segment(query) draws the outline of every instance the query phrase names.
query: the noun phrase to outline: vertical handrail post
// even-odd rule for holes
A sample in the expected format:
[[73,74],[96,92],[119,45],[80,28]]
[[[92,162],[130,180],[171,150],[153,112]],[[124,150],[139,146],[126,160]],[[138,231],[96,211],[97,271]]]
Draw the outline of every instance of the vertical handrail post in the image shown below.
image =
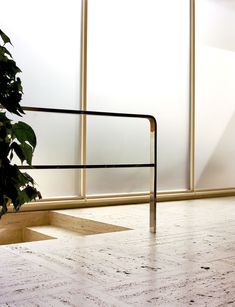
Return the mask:
[[157,205],[156,201],[157,201],[156,197],[157,187],[157,169],[156,171],[157,163],[157,137],[156,133],[157,125],[156,121],[154,117],[150,117],[152,118],[149,118],[150,124],[150,163],[154,163],[154,167],[150,169],[150,207],[149,211],[150,225],[150,232],[155,233],[156,233],[157,215]]
[[[87,38],[88,16],[88,0],[82,0],[82,25],[81,56],[81,65],[82,63],[81,72],[81,107],[82,111],[86,111],[87,109]],[[81,131],[81,164],[86,165],[87,161],[86,157],[87,155],[86,151],[87,149],[87,118],[86,114],[82,114],[81,117],[81,125],[80,123]],[[81,169],[81,195],[85,200],[87,194],[86,189],[86,175],[87,177],[86,169]]]

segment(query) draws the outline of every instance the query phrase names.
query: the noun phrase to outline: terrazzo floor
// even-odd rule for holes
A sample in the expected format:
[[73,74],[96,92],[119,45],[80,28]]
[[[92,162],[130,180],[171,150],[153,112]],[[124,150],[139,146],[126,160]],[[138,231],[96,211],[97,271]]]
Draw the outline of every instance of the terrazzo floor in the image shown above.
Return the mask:
[[77,307],[108,306],[173,306],[235,306],[235,197],[163,203],[158,204],[158,228],[156,236],[148,231],[148,204],[70,210],[64,213],[89,219],[131,228],[132,230],[94,235],[70,237],[51,240],[0,246],[0,261],[1,265],[0,284],[0,306],[22,307],[41,306],[49,307],[72,306]]

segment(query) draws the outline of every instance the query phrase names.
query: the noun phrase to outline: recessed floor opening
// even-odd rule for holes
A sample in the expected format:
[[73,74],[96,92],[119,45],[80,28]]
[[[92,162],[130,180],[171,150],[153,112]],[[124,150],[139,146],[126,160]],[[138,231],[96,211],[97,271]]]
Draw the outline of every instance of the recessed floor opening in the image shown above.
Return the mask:
[[130,228],[115,225],[80,217],[70,214],[66,214],[64,209],[63,212],[57,211],[35,212],[25,212],[13,214],[8,214],[1,219],[0,224],[0,245],[37,241],[61,238],[67,238],[113,232],[130,230]]

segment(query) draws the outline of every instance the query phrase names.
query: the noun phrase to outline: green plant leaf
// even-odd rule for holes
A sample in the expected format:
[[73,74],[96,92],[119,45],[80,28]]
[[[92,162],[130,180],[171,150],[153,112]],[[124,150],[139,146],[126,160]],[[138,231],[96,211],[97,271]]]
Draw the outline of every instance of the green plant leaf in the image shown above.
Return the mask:
[[4,44],[9,43],[12,45],[12,44],[9,37],[0,29],[0,35],[4,43]]
[[6,54],[10,56],[12,59],[12,56],[10,52],[9,53],[8,49],[3,46],[0,46],[0,54],[2,58],[7,56],[6,55]]
[[1,126],[0,124],[0,139],[5,139],[7,135],[7,130],[5,126]]
[[22,183],[25,185],[29,183],[33,184],[32,185],[34,184],[34,180],[33,179],[28,173],[24,172],[25,173],[20,172],[20,175]]
[[0,122],[4,122],[3,123],[7,122],[11,122],[12,121],[8,119],[6,115],[6,112],[0,112]]
[[20,121],[20,122],[14,124],[13,127],[13,132],[15,136],[18,140],[18,141],[22,143],[27,142],[33,147],[33,149],[35,148],[36,144],[36,136],[33,130],[30,126],[25,123]]
[[15,202],[13,202],[13,205],[16,211],[18,211],[20,208],[22,204],[29,202],[32,200],[34,200],[37,198],[41,199],[42,197],[40,192],[35,188],[29,185],[27,185],[24,189],[19,191],[17,198]]
[[[8,211],[7,205],[10,201],[12,203],[16,211],[25,203],[37,198],[42,198],[40,193],[35,187],[34,179],[26,173],[22,173],[17,165],[11,163],[15,155],[20,159],[21,163],[25,161],[31,166],[33,153],[36,145],[36,137],[32,128],[27,124],[23,122],[19,122],[14,125],[11,120],[7,118],[6,113],[1,110],[0,113],[0,217]],[[20,69],[16,64],[11,54],[5,46],[7,43],[12,44],[9,38],[4,32],[0,30],[0,108],[4,107],[9,112],[22,116],[24,112],[20,104],[22,98],[23,90],[20,78],[16,75],[22,71]]]
[[11,151],[9,159],[10,159],[10,162],[12,160],[14,155],[13,152],[14,151]]
[[13,204],[16,211],[18,211],[20,209],[21,205],[25,203],[30,201],[32,199],[30,199],[25,191],[25,189],[21,190],[20,189],[17,197],[17,198]]
[[30,200],[32,199],[36,199],[38,197],[40,199],[42,198],[41,194],[38,190],[37,192],[37,189],[33,187],[28,185],[25,189],[25,191],[27,194]]
[[20,145],[26,161],[30,166],[32,164],[33,148],[29,145],[26,143],[24,143]]
[[[22,163],[25,161],[30,165],[31,165],[32,161],[33,152],[33,148],[28,144],[24,142],[25,143],[20,144],[13,142],[10,147],[11,152],[12,150],[14,150],[14,151]],[[12,153],[10,155],[11,157]]]
[[11,150],[15,150],[14,151],[20,160],[22,164],[26,158],[24,153],[21,147],[18,143],[14,142],[13,142],[10,147]]
[[18,91],[22,93],[23,93],[23,88],[21,83],[21,79],[17,77],[16,80],[16,86]]

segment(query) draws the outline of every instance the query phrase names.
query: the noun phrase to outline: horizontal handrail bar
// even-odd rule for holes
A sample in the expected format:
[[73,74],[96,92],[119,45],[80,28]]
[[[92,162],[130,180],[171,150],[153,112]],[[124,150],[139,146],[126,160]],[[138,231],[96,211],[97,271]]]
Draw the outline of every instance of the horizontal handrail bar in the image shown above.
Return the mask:
[[22,106],[22,109],[26,111],[49,112],[48,113],[76,114],[85,115],[103,116],[114,117],[119,117],[138,118],[144,118],[153,120],[156,124],[156,120],[154,116],[146,114],[137,114],[109,112],[93,111],[74,110],[66,109],[49,108],[35,107]]
[[20,169],[88,169],[107,168],[138,168],[151,167],[155,167],[155,164],[151,163],[149,164],[108,164],[88,165],[35,165],[29,166],[27,165],[19,166]]

